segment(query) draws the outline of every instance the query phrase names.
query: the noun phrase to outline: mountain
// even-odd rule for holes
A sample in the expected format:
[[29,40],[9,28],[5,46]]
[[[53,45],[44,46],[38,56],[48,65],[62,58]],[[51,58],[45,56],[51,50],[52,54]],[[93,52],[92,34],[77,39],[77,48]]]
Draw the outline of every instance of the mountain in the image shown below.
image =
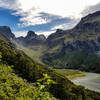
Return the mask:
[[99,58],[100,52],[99,54],[100,50],[100,11],[90,14],[82,18],[80,22],[72,29],[68,30],[59,30],[49,36],[48,37],[46,41],[46,45],[47,45],[49,49],[48,50],[44,55],[42,59],[44,63],[48,64],[49,65],[53,66],[57,68],[70,68],[83,70],[88,71],[99,72],[100,74],[100,62],[99,64],[100,56]]
[[0,26],[0,32],[4,34],[3,35],[7,37],[8,39],[12,39],[16,37],[15,36],[11,31],[10,27],[6,26]]
[[[72,42],[79,39],[80,40],[89,40],[93,38],[93,39],[99,36],[100,32],[100,27],[99,29],[100,25],[100,11],[99,11],[97,12],[96,12],[92,14],[87,15],[87,16],[82,18],[81,20],[73,29],[61,31],[59,32],[58,30],[57,32],[52,34],[49,36],[48,35],[47,41],[52,43],[52,44],[56,42],[57,41],[61,43],[61,41],[63,44],[63,42],[65,43]],[[62,39],[62,41],[60,40]]]
[[[45,66],[34,61],[30,58],[22,51],[17,49],[15,45],[7,38],[2,34],[4,33],[0,33],[0,72],[0,83],[1,87],[0,92],[0,98],[1,100],[14,99],[30,99],[34,100],[41,99],[39,100],[43,100],[46,98],[52,100],[99,100],[100,98],[100,93],[95,92],[88,90],[81,86],[77,86],[75,85],[65,77],[48,68]],[[49,79],[48,82],[56,81],[55,82],[55,84],[50,84],[50,86],[47,92],[44,88],[42,91],[39,91],[39,89],[38,85],[39,84],[40,87],[41,82],[42,79],[44,83],[45,84],[47,83],[45,82],[44,82],[45,77],[46,79],[49,78],[51,78],[52,80]],[[43,77],[45,73],[46,74],[44,79]],[[43,85],[42,83],[41,87],[43,87]],[[36,99],[32,99],[36,97],[37,99]],[[48,73],[49,77],[47,75]],[[43,99],[40,98],[45,98]],[[38,79],[39,81],[37,81]],[[35,83],[37,83],[38,82],[38,84]]]
[[39,45],[43,44],[46,39],[47,38],[43,35],[38,35],[34,33],[36,32],[30,31],[29,30],[26,37],[20,37],[16,38],[17,43],[19,43],[23,45],[24,46],[28,46]]

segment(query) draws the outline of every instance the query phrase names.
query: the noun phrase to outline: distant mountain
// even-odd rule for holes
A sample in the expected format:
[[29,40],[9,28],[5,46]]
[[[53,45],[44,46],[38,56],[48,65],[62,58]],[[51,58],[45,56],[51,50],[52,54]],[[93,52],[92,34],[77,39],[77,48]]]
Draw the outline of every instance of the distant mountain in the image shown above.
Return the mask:
[[15,38],[15,36],[11,31],[10,27],[6,26],[0,26],[0,32],[3,33],[4,36],[6,36],[6,38],[11,39]]
[[39,45],[43,44],[46,39],[47,38],[43,35],[38,35],[34,33],[36,32],[30,31],[29,30],[26,37],[20,37],[16,38],[16,41],[24,46],[30,46]]

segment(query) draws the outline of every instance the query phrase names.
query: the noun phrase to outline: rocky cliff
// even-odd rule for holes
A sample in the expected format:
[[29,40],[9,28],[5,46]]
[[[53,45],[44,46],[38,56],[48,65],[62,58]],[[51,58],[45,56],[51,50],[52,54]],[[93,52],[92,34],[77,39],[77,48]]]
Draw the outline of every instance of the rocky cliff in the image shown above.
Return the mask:
[[11,27],[5,26],[0,26],[0,32],[3,33],[4,36],[6,36],[6,38],[11,39],[15,38],[15,36],[12,32],[10,28]]

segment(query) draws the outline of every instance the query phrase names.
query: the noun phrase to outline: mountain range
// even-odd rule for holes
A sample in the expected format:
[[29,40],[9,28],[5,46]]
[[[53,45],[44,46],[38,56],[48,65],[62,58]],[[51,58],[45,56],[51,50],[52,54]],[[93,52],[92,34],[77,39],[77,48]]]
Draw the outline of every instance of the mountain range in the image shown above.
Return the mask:
[[[87,71],[93,71],[94,68],[95,72],[100,72],[100,65],[98,61],[100,53],[100,11],[98,11],[96,12],[88,15],[82,18],[78,24],[72,29],[68,30],[65,30],[57,29],[55,33],[53,33],[46,38],[44,35],[39,35],[35,34],[35,32],[30,30],[25,37],[20,37],[16,38],[9,27],[7,26],[0,26],[0,32],[2,32],[8,39],[12,39],[17,45],[17,46],[32,58],[35,60],[36,59],[41,62],[47,65],[58,68],[70,68],[79,69]],[[95,63],[92,64],[91,62],[89,66],[84,58],[85,56],[88,60],[89,56],[91,58],[93,58],[89,60]],[[95,66],[95,67],[92,66],[96,65]],[[31,54],[29,53],[32,52]],[[92,69],[90,68],[93,67]],[[97,67],[98,65],[98,69]],[[94,59],[96,60],[93,60]]]

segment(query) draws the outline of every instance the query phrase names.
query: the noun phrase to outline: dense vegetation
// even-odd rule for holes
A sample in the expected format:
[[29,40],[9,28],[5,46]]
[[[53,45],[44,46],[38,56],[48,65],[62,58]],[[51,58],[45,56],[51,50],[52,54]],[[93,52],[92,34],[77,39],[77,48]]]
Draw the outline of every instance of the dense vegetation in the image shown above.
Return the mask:
[[59,57],[59,55],[55,54],[51,54],[47,56],[46,55],[43,61],[45,61],[43,62],[49,65],[54,67],[55,68],[66,68],[73,69],[77,69],[85,71],[92,72],[100,73],[100,57],[94,54],[95,55],[90,55],[84,52],[78,51],[74,51],[70,53],[66,56],[65,57],[63,53],[61,56],[63,57]]
[[[10,100],[12,99],[8,98],[9,95],[13,97],[16,96],[16,89],[18,89],[17,93],[18,92],[19,94],[19,88],[26,88],[23,92],[23,94],[21,90],[21,95],[24,95],[28,98],[30,98],[30,95],[34,92],[26,92],[27,89],[29,89],[30,90],[32,86],[33,91],[35,91],[33,86],[32,83],[36,83],[38,79],[43,79],[44,76],[42,75],[47,74],[52,78],[50,79],[56,82],[56,84],[51,84],[49,89],[45,90],[48,91],[50,93],[49,96],[51,96],[51,94],[55,97],[60,99],[61,100],[98,100],[100,99],[100,95],[99,93],[84,89],[84,87],[75,85],[71,82],[65,77],[61,75],[56,73],[55,71],[51,70],[44,66],[33,61],[29,58],[21,51],[17,50],[12,43],[8,42],[7,43],[7,39],[5,43],[4,40],[1,40],[0,43],[0,51],[2,54],[2,63],[7,65],[2,65],[1,64],[0,69],[2,73],[2,75],[1,79],[0,84],[4,84],[5,87],[8,87],[6,88],[3,87],[1,88],[6,90],[1,90],[5,96],[1,96],[4,97],[6,97],[7,95],[8,100],[10,99]],[[12,85],[14,84],[14,89],[15,91],[11,90],[13,89]],[[11,66],[13,65],[15,67],[8,67],[8,65]],[[3,75],[5,79],[3,81],[2,79]],[[22,86],[18,88],[16,87],[20,85]],[[41,80],[39,80],[40,82],[40,86],[41,84]],[[44,99],[38,99],[41,100],[46,100]],[[10,93],[9,91],[11,91],[11,95]],[[42,80],[43,82],[45,81],[43,80]],[[28,95],[25,95],[26,93]],[[11,75],[13,74],[14,76]],[[29,86],[28,88],[26,87]],[[42,96],[43,97],[46,95]],[[48,100],[50,99],[45,99]],[[25,94],[24,93],[25,90]],[[23,98],[21,99],[23,100]],[[5,98],[4,100],[6,100]],[[9,74],[6,74],[7,73]],[[5,77],[6,76],[8,77]],[[26,80],[28,81],[25,81]],[[48,85],[47,86],[48,88]]]
[[[43,88],[44,85],[41,85],[37,87],[36,86],[35,84],[37,83],[31,84],[33,83],[29,83],[24,79],[23,79],[14,73],[14,69],[13,71],[12,66],[2,65],[0,65],[0,100],[55,100],[57,99],[53,97],[50,93],[45,91],[44,89],[43,91],[44,86]],[[42,89],[39,87],[43,87]]]

